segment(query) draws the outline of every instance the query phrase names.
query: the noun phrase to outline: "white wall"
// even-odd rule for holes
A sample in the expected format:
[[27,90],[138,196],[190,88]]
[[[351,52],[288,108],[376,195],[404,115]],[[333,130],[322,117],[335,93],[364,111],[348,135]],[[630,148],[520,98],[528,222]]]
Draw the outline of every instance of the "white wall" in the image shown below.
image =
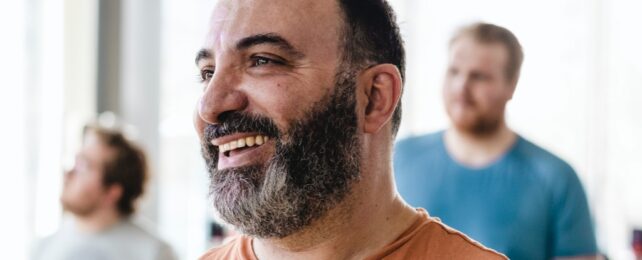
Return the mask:
[[161,177],[159,191],[159,225],[161,233],[170,241],[182,259],[197,259],[208,247],[206,241],[209,230],[208,224],[212,217],[212,206],[208,198],[208,175],[200,151],[200,144],[192,123],[192,116],[196,103],[202,92],[202,88],[198,80],[198,71],[194,62],[195,53],[201,48],[207,31],[210,12],[216,1],[206,0],[189,1],[173,0],[163,0],[162,15],[161,77],[160,136],[160,171]]
[[59,193],[62,173],[63,133],[64,72],[63,45],[64,25],[62,0],[34,1],[5,1],[0,4],[0,34],[4,36],[0,46],[0,70],[2,82],[0,86],[0,117],[3,123],[0,129],[0,164],[4,167],[0,172],[0,204],[5,209],[0,217],[0,242],[3,246],[3,257],[10,259],[25,259],[35,237],[49,233],[56,229],[60,215],[60,208],[57,197],[51,195]]
[[26,21],[25,4],[11,4],[6,2],[0,3],[0,35],[12,35],[12,38],[0,42],[0,72],[0,77],[4,79],[0,86],[0,117],[3,123],[0,129],[0,163],[3,168],[0,172],[0,204],[6,209],[15,210],[15,214],[4,214],[0,220],[0,242],[3,246],[5,255],[14,259],[25,258],[28,246],[30,225],[28,215],[29,208],[26,188],[28,179],[25,173],[26,166],[24,162],[26,157],[25,118],[25,92],[26,44],[25,46],[26,33],[23,29]]

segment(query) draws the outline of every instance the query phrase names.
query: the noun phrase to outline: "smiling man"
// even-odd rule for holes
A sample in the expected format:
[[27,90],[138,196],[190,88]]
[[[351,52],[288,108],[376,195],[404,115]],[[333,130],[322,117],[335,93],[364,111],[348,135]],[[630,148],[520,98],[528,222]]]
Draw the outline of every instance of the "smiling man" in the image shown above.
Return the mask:
[[392,143],[401,119],[400,100],[404,67],[404,49],[391,7],[383,0],[335,1],[302,0],[298,1],[276,0],[230,0],[219,2],[213,13],[206,42],[196,59],[202,77],[204,90],[195,112],[195,127],[202,140],[202,150],[210,174],[213,203],[222,218],[244,234],[223,245],[206,253],[201,259],[502,259],[500,255],[433,219],[423,210],[409,207],[397,194],[392,175],[391,157]]

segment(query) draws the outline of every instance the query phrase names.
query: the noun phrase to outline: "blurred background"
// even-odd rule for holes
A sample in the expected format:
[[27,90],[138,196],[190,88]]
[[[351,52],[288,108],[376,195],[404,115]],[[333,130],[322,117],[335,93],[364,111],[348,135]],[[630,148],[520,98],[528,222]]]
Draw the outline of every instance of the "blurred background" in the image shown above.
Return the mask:
[[[181,259],[195,259],[209,247],[213,212],[208,197],[208,180],[191,120],[194,107],[201,91],[194,59],[207,31],[209,13],[216,0],[23,0],[0,2],[0,117],[2,124],[0,131],[0,206],[0,239],[5,259],[26,259],[35,241],[54,232],[62,221],[62,211],[59,202],[63,170],[72,166],[74,155],[80,145],[82,126],[103,111],[112,111],[135,127],[137,140],[146,150],[151,159],[153,174],[137,217],[168,241]],[[406,44],[408,64],[404,98],[404,113],[399,138],[443,129],[449,124],[441,100],[441,86],[447,59],[447,42],[456,28],[467,23],[481,20],[506,27],[515,33],[524,47],[525,60],[516,93],[508,108],[508,124],[527,138],[558,154],[575,168],[587,191],[601,250],[614,259],[627,259],[630,255],[632,229],[642,227],[642,104],[642,36],[639,32],[642,21],[642,0],[542,0],[538,1],[492,0],[485,1],[465,0],[434,1],[392,0]]]

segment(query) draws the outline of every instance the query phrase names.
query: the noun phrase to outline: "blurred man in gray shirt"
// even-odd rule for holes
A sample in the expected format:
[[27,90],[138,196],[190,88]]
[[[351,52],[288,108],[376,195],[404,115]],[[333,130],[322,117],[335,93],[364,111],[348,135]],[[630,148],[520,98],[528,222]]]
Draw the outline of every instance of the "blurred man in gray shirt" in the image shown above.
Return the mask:
[[66,174],[61,199],[65,211],[71,213],[73,218],[62,226],[59,231],[41,241],[36,247],[31,258],[35,260],[45,259],[50,260],[82,260],[86,259],[109,260],[151,260],[175,258],[169,246],[158,238],[131,222],[130,217],[135,209],[135,201],[142,195],[147,172],[144,153],[117,131],[94,126],[85,127],[82,150],[77,154],[74,168]]

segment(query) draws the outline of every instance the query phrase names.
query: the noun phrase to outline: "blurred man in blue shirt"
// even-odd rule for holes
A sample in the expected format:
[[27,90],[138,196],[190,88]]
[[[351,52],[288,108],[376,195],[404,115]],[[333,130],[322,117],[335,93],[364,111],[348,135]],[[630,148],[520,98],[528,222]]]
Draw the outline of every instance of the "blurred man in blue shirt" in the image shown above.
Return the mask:
[[411,205],[426,208],[433,216],[441,218],[443,222],[467,234],[484,244],[505,254],[511,259],[596,258],[597,252],[595,237],[585,193],[575,171],[564,161],[513,132],[506,124],[504,115],[506,103],[511,99],[518,81],[523,55],[522,48],[516,37],[506,29],[492,24],[476,23],[459,30],[450,41],[449,64],[443,88],[443,99],[452,124],[447,130],[423,136],[413,137],[399,142],[396,147],[394,164],[397,184],[402,197]]

